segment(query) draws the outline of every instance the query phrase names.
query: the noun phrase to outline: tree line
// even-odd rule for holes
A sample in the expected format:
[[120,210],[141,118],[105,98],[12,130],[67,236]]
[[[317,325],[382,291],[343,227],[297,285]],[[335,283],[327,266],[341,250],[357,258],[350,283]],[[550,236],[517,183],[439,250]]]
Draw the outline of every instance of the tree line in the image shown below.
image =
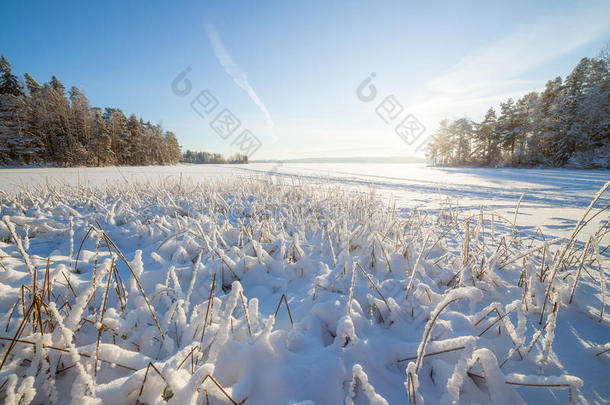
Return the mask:
[[181,161],[186,163],[201,164],[220,164],[229,163],[233,164],[237,163],[241,163],[248,164],[248,156],[244,154],[238,154],[232,155],[226,158],[222,155],[217,153],[213,153],[197,151],[187,150],[182,156]]
[[163,130],[160,126],[146,122],[132,114],[127,118],[120,109],[91,107],[84,93],[78,87],[71,87],[67,93],[64,86],[54,75],[48,83],[39,84],[28,72],[21,79],[12,74],[10,64],[3,55],[0,60],[0,165],[44,164],[49,163],[65,166],[77,166],[176,164],[181,158],[180,146],[173,132]]
[[481,122],[476,122],[464,117],[454,120],[444,119],[428,144],[427,159],[435,165],[450,166],[470,165],[496,167],[500,166],[521,167],[543,166],[554,167],[610,168],[610,53],[607,46],[597,58],[583,58],[564,81],[559,77],[546,83],[546,88],[540,93],[532,91],[516,101],[509,99],[501,103],[498,115],[493,108],[489,109]]

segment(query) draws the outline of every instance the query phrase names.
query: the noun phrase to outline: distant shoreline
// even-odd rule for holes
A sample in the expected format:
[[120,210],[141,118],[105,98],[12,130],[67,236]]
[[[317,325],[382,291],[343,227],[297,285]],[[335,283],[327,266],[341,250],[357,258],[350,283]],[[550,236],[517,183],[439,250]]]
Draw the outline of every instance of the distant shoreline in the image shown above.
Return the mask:
[[250,163],[388,163],[427,163],[426,158],[406,157],[330,157],[328,158],[309,158],[287,159],[272,159],[250,160]]

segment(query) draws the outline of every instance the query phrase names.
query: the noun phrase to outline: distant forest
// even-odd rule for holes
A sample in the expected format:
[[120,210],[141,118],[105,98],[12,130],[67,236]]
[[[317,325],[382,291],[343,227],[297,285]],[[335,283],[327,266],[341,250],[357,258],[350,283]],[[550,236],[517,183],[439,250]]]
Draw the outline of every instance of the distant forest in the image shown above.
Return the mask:
[[54,75],[49,82],[41,85],[26,72],[23,81],[12,74],[9,62],[3,56],[0,60],[0,165],[51,164],[62,166],[77,166],[176,164],[181,158],[180,146],[174,134],[133,115],[127,118],[120,109],[90,107],[88,100],[79,88],[72,86],[67,94],[64,86]]
[[467,118],[441,121],[439,130],[434,134],[428,146],[427,158],[432,164],[444,166],[457,166],[468,165],[498,167],[532,167],[536,166],[592,168],[610,168],[610,53],[607,48],[596,58],[583,58],[563,82],[560,76],[546,83],[546,88],[541,93],[531,92],[516,101],[510,99],[500,104],[499,116],[492,107],[487,112],[483,121],[477,123]]
[[182,156],[181,162],[187,163],[200,164],[218,164],[230,163],[232,164],[239,163],[248,164],[248,156],[244,154],[238,154],[232,155],[227,158],[220,154],[216,153],[202,152],[187,150]]

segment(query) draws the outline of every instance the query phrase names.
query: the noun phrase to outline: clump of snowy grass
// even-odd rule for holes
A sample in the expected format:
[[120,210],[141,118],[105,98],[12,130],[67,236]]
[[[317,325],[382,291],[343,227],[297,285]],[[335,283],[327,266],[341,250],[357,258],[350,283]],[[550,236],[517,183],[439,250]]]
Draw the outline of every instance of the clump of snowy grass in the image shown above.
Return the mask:
[[[384,403],[439,401],[494,403],[522,401],[519,386],[569,390],[569,401],[578,401],[582,379],[562,373],[552,353],[559,312],[574,304],[606,323],[604,264],[609,227],[606,223],[583,245],[575,238],[584,226],[609,208],[593,209],[609,185],[600,191],[567,241],[520,237],[515,225],[519,202],[512,221],[482,208],[478,214],[460,219],[460,211],[449,203],[434,214],[414,211],[401,215],[380,200],[371,189],[355,193],[332,185],[248,179],[198,183],[165,179],[157,182],[112,184],[105,187],[38,187],[17,193],[0,193],[0,292],[0,401],[7,403],[249,403]],[[599,299],[578,291],[596,286]],[[598,361],[608,350],[591,353],[591,361]]]

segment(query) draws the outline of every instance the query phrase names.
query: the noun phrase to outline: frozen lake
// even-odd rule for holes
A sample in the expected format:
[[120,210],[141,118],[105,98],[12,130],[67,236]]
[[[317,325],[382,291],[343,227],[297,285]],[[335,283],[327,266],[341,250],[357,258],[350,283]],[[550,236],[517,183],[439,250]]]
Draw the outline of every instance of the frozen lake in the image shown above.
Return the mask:
[[[597,192],[610,178],[610,170],[536,169],[444,168],[429,167],[423,164],[333,164],[254,163],[246,165],[190,165],[134,167],[74,168],[29,168],[1,169],[0,174],[0,189],[5,191],[18,189],[23,186],[43,183],[54,184],[66,182],[70,184],[101,184],[118,180],[154,180],[181,177],[195,181],[206,178],[258,177],[275,179],[295,176],[302,180],[313,183],[337,183],[363,192],[373,189],[388,201],[395,201],[398,209],[436,210],[450,200],[453,207],[458,206],[466,213],[474,213],[482,206],[512,220],[519,197],[525,192],[517,219],[517,226],[520,231],[535,233],[538,228],[547,236],[568,236]],[[596,217],[591,225],[580,234],[580,239],[586,238],[590,230],[609,218],[608,214]],[[602,208],[610,203],[610,197],[606,194],[596,205]]]

